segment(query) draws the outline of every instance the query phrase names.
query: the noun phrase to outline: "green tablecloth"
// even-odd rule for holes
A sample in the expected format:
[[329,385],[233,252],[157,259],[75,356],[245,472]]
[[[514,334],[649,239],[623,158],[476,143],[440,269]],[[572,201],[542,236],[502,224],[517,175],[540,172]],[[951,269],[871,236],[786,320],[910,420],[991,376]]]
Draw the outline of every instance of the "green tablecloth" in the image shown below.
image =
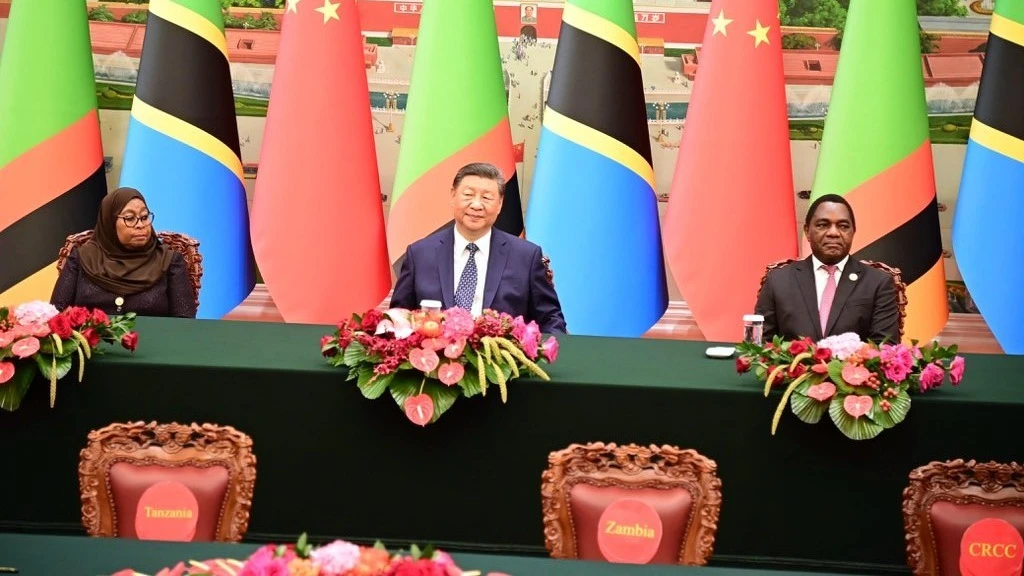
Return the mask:
[[[20,576],[107,576],[121,569],[128,568],[151,575],[161,568],[192,560],[202,561],[220,558],[245,559],[257,546],[248,544],[192,543],[185,544],[101,538],[6,534],[0,534],[0,566],[17,568]],[[829,576],[803,572],[664,566],[640,566],[475,554],[457,554],[453,557],[463,570],[499,571],[514,576],[799,576]]]
[[259,469],[249,537],[257,541],[288,539],[304,530],[320,540],[332,537],[393,543],[430,541],[453,550],[544,554],[539,486],[548,453],[574,442],[663,443],[693,448],[717,461],[723,484],[723,503],[713,563],[858,570],[874,574],[905,570],[901,496],[909,470],[930,461],[957,457],[1007,461],[1021,459],[1021,444],[1011,425],[1024,414],[1023,357],[969,355],[965,383],[956,391],[946,386],[916,399],[906,422],[868,442],[847,441],[828,421],[811,427],[786,414],[775,437],[768,430],[777,399],[765,400],[754,377],[735,375],[733,362],[704,358],[705,342],[563,337],[561,358],[550,370],[554,382],[518,381],[511,386],[508,404],[502,406],[497,394],[460,401],[437,423],[422,429],[411,424],[388,397],[368,402],[339,370],[328,368],[318,354],[318,340],[328,327],[162,319],[140,319],[141,346],[133,357],[119,350],[89,364],[84,383],[62,382],[54,411],[48,408],[46,385],[36,382],[19,412],[0,414],[0,470],[5,496],[0,504],[0,530],[70,533],[81,532],[76,465],[88,431],[114,421],[147,420],[230,424],[252,435]]

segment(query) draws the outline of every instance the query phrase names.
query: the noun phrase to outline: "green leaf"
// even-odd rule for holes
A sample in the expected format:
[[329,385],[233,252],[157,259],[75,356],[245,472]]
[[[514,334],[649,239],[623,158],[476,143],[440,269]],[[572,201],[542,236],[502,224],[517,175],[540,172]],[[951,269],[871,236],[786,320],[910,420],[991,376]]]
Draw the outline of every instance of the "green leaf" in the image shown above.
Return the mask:
[[428,379],[424,387],[424,393],[430,396],[434,403],[434,411],[431,422],[436,422],[444,412],[448,410],[462,394],[460,386],[453,386],[449,387],[437,380]]
[[429,560],[433,559],[436,551],[433,545],[429,544],[423,548],[421,557]]
[[422,552],[416,544],[412,544],[410,547],[410,553],[411,557],[415,560],[419,560],[422,556]]
[[301,558],[308,558],[310,545],[308,543],[308,538],[307,533],[303,532],[298,539],[295,548],[297,555]]
[[373,547],[375,549],[386,551],[387,551],[387,549],[383,542],[379,540],[376,540]]
[[872,421],[866,416],[858,418],[854,418],[847,413],[843,406],[843,401],[846,395],[837,394],[832,400],[829,407],[829,415],[839,430],[846,436],[854,440],[864,440],[873,438],[882,432],[885,429]]
[[37,369],[35,364],[31,362],[21,362],[15,364],[15,373],[13,378],[0,386],[0,408],[9,411],[13,411],[17,409],[28,390],[37,373]]
[[828,371],[831,381],[836,385],[839,392],[846,394],[855,393],[855,388],[846,383],[842,376],[842,369],[844,365],[843,361],[834,360],[828,363]]
[[821,382],[812,381],[808,380],[799,386],[794,391],[790,398],[790,404],[793,414],[802,421],[809,424],[815,424],[819,422],[828,409],[830,402],[821,402],[806,395],[807,390],[813,385]]
[[411,397],[419,394],[420,386],[423,379],[422,373],[415,371],[404,371],[400,370],[396,372],[388,389],[401,410],[404,409],[404,404],[407,399]]
[[382,376],[376,375],[372,368],[365,366],[358,367],[358,386],[366,399],[375,399],[381,396],[387,389],[394,377],[395,373],[388,374]]
[[[50,380],[52,371],[54,356],[45,354],[38,353],[33,356],[42,375],[45,379]],[[72,358],[65,356],[56,358],[56,379],[60,380],[66,376],[70,371],[72,367]]]
[[[79,341],[73,338],[69,340],[62,340],[62,348],[60,354],[56,354],[59,358],[70,357],[76,351],[79,346]],[[50,356],[55,355],[55,346],[52,337],[48,337],[46,338],[40,338],[40,349],[38,353],[50,355]]]
[[904,420],[909,411],[911,403],[911,399],[909,395],[906,391],[901,391],[897,396],[889,400],[890,404],[890,408],[887,412],[882,410],[880,404],[882,398],[876,398],[871,417],[874,422],[887,429],[893,427]]
[[351,367],[355,367],[360,363],[368,359],[368,355],[362,345],[353,340],[345,350],[343,356],[344,364]]
[[482,393],[477,369],[471,360],[470,364],[465,365],[465,372],[463,378],[457,383],[463,393],[468,398]]

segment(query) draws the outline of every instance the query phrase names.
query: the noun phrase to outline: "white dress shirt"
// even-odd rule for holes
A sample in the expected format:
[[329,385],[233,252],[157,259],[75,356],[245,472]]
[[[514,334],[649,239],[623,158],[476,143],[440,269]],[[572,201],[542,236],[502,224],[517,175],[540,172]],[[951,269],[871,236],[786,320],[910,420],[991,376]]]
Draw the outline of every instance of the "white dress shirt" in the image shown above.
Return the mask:
[[[477,281],[471,309],[471,313],[475,318],[482,314],[484,287],[487,272],[488,258],[492,231],[488,230],[482,237],[473,242],[478,248],[474,258],[477,269]],[[470,241],[463,237],[456,226],[454,230],[454,290],[458,290],[459,283],[464,269],[469,259],[470,252],[467,247]]]
[[[821,267],[825,265],[813,255],[811,259],[814,269],[817,300],[818,307],[820,308],[823,294],[828,278],[828,273]],[[835,282],[837,287],[845,266],[849,259],[849,254],[836,264],[836,269],[834,273]]]

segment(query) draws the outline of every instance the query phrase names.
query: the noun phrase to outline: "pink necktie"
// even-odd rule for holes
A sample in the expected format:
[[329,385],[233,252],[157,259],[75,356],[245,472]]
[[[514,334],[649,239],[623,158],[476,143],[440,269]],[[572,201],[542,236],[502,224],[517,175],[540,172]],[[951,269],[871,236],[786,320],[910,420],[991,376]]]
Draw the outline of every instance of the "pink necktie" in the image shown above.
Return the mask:
[[827,337],[826,328],[830,312],[836,291],[836,283],[834,274],[837,268],[835,265],[822,265],[820,268],[825,270],[828,276],[821,299],[819,310],[822,336]]

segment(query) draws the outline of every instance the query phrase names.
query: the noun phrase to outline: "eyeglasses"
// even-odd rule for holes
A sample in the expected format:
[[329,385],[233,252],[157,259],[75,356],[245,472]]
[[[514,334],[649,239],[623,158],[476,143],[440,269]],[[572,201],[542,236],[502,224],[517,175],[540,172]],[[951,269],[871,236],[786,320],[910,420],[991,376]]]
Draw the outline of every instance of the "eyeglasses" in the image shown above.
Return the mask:
[[132,214],[121,216],[117,216],[117,218],[122,219],[125,223],[127,227],[132,228],[136,227],[136,225],[140,223],[144,226],[150,225],[153,221],[155,217],[154,213],[150,212],[140,217]]

